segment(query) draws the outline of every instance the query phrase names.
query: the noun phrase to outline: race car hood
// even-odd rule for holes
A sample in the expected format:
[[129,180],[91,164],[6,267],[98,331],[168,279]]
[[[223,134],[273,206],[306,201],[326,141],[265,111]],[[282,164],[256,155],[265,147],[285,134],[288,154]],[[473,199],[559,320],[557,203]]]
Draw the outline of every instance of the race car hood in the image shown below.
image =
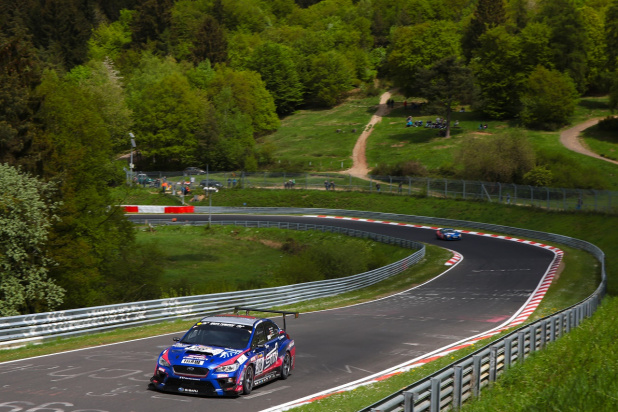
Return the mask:
[[200,345],[191,345],[179,343],[172,346],[168,352],[168,358],[171,364],[190,364],[199,366],[218,365],[232,363],[240,355],[245,351],[241,350]]

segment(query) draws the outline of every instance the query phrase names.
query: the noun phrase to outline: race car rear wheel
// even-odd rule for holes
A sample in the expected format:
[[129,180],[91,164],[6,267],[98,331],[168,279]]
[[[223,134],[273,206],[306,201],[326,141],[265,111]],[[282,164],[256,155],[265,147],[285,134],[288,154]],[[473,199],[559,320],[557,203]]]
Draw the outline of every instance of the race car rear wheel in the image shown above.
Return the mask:
[[254,384],[254,371],[252,366],[247,366],[244,373],[243,384],[243,394],[246,395],[250,394],[253,388]]
[[291,357],[289,352],[286,352],[285,356],[282,363],[281,370],[280,378],[283,380],[287,379],[289,377],[291,370],[292,363],[291,362]]

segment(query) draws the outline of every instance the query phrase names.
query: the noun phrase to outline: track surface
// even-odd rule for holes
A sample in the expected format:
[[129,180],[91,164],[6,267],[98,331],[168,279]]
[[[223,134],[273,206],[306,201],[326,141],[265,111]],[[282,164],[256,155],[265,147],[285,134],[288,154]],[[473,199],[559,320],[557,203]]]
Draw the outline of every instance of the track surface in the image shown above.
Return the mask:
[[[457,251],[464,256],[464,261],[443,275],[424,285],[382,300],[335,310],[301,314],[300,318],[288,320],[288,331],[296,341],[297,351],[296,367],[290,379],[271,383],[255,389],[251,395],[233,399],[203,398],[160,393],[147,390],[148,381],[154,370],[157,354],[183,332],[117,344],[0,364],[0,410],[15,412],[96,412],[138,412],[172,410],[180,412],[209,411],[258,411],[368,376],[466,338],[493,329],[511,317],[528,299],[552,262],[553,255],[550,251],[525,244],[484,237],[469,235],[459,242],[436,241],[434,231],[366,222],[284,216],[236,217],[233,219],[290,221],[349,227],[444,246]],[[178,220],[200,219],[205,220],[203,216],[183,215]],[[215,215],[212,220],[229,220],[231,216]]]

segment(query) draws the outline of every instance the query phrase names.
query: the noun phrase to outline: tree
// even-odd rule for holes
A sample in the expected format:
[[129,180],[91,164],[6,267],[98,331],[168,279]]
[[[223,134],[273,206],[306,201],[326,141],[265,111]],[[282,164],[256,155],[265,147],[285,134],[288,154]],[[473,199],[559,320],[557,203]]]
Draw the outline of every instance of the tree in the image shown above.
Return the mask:
[[331,107],[342,101],[345,92],[351,89],[352,85],[352,69],[343,55],[335,51],[321,53],[313,58],[311,64],[311,74],[306,85],[312,102],[320,106]]
[[218,95],[224,88],[229,87],[232,92],[232,98],[237,108],[251,119],[254,135],[257,137],[276,130],[280,126],[280,121],[277,115],[274,101],[272,96],[268,91],[259,74],[251,70],[236,71],[224,66],[218,66],[216,69],[216,74],[209,86],[208,92],[210,96]]
[[53,184],[45,183],[21,171],[6,164],[0,164],[0,201],[0,217],[2,221],[0,228],[0,317],[54,310],[62,303],[65,292],[49,275],[49,268],[53,263],[46,248],[51,227],[56,217],[55,212],[59,205],[52,200],[54,188]]
[[521,113],[521,118],[524,125],[535,128],[553,130],[569,123],[570,116],[574,113],[578,95],[575,85],[569,77],[556,70],[549,70],[539,65],[527,79],[522,100],[523,109]]
[[36,108],[39,103],[37,98],[33,95],[32,90],[40,80],[40,63],[36,55],[36,51],[30,41],[29,37],[17,20],[0,28],[0,162],[7,162],[14,165],[19,164],[27,166],[29,170],[34,170],[37,157],[33,146],[37,130],[33,117]]
[[489,30],[479,38],[479,47],[475,53],[475,57],[470,63],[475,76],[476,82],[480,89],[478,107],[483,113],[493,118],[503,118],[516,116],[520,109],[519,97],[525,77],[521,72],[520,55],[516,37],[507,32],[505,26],[498,26]]
[[89,306],[108,303],[107,286],[112,283],[116,274],[108,269],[124,254],[131,250],[134,240],[133,228],[111,197],[109,186],[112,182],[124,181],[124,175],[116,164],[108,129],[99,109],[99,102],[96,95],[72,81],[63,79],[53,72],[46,72],[37,92],[43,102],[37,114],[43,132],[40,136],[42,151],[38,154],[46,160],[42,164],[41,178],[56,182],[58,189],[55,199],[63,202],[57,213],[59,220],[53,225],[49,238],[49,254],[58,264],[50,269],[50,274],[61,287],[71,292],[65,296],[63,308]]
[[604,24],[605,32],[606,53],[608,61],[609,69],[612,72],[618,68],[618,0],[612,0],[609,5],[606,11]]
[[441,114],[445,116],[447,124],[446,137],[450,137],[450,124],[452,109],[457,105],[471,93],[472,85],[472,79],[470,70],[455,56],[449,56],[438,61],[428,69],[420,70],[418,75],[417,82],[419,86],[418,95],[428,99],[427,110]]
[[556,69],[569,75],[575,83],[579,92],[583,93],[587,87],[588,53],[590,46],[588,33],[577,0],[542,0],[538,19],[552,29],[550,41],[553,53],[553,62]]
[[419,70],[431,67],[436,61],[449,56],[461,56],[460,42],[457,27],[454,23],[445,21],[434,21],[407,27],[395,28],[392,33],[392,42],[388,57],[388,71],[395,84],[405,96],[415,96],[419,85],[415,83],[416,74]]
[[475,51],[479,49],[480,45],[479,38],[487,31],[506,22],[506,13],[504,4],[504,0],[479,0],[474,11],[473,16],[465,30],[462,39],[462,46],[463,52],[466,58],[470,59]]
[[302,102],[303,94],[303,86],[292,57],[292,52],[288,47],[271,42],[267,42],[256,49],[253,54],[249,67],[260,74],[264,82],[267,89],[273,97],[277,109],[277,113],[281,115],[285,115],[293,112],[298,105]]

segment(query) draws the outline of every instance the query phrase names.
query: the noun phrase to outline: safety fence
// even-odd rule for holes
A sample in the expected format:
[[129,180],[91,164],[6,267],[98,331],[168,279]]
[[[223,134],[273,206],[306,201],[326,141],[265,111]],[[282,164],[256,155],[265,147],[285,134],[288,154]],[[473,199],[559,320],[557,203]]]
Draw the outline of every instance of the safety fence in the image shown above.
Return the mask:
[[[325,280],[278,287],[146,301],[36,314],[0,318],[0,348],[16,347],[55,338],[74,336],[125,327],[156,323],[181,318],[186,319],[199,317],[209,314],[230,311],[236,306],[251,306],[270,307],[330,296],[366,287],[402,272],[420,261],[425,256],[425,246],[417,242],[346,228],[329,226],[282,222],[244,221],[239,219],[235,221],[219,221],[212,224],[266,228],[270,227],[295,230],[314,230],[344,234],[350,236],[369,239],[402,247],[418,250],[405,258],[381,268],[343,278]],[[151,219],[148,224],[158,224]],[[208,224],[204,221],[193,224]]]
[[155,179],[151,184],[156,187],[164,178],[176,188],[170,192],[181,194],[180,186],[185,182],[195,188],[214,182],[221,185],[221,190],[254,188],[323,190],[332,191],[358,191],[399,195],[412,195],[465,200],[474,200],[566,211],[592,211],[610,213],[618,213],[618,192],[605,190],[554,188],[491,182],[421,177],[384,176],[368,176],[364,179],[343,173],[236,172],[212,172],[207,175],[183,176],[181,172],[146,172]]

